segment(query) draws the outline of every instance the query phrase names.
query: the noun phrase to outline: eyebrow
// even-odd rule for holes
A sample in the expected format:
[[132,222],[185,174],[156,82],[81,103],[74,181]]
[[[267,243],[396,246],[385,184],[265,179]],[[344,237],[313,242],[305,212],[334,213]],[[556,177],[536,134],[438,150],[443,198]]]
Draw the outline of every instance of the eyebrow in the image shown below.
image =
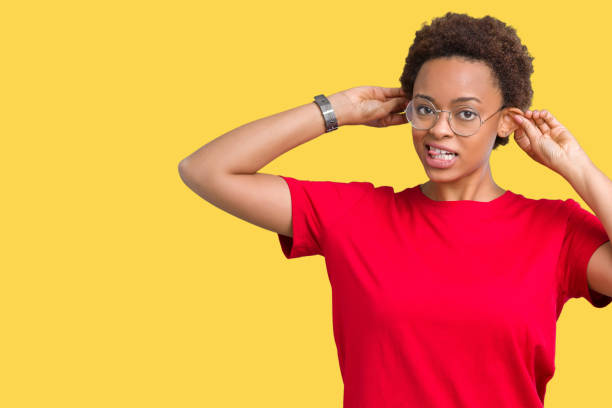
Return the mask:
[[[471,100],[474,100],[482,104],[481,100],[476,97],[460,97],[451,101],[451,103],[459,102],[463,102]],[[415,97],[421,97],[435,103],[435,101],[433,97],[427,95],[421,94],[416,94]]]

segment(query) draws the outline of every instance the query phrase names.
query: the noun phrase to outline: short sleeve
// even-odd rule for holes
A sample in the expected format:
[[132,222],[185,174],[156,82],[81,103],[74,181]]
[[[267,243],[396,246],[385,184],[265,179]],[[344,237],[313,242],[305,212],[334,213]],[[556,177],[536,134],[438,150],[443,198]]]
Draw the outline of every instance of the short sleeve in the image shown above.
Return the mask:
[[324,255],[324,240],[326,232],[356,204],[362,198],[370,191],[374,189],[374,185],[369,182],[342,182],[301,180],[290,177],[281,176],[288,185],[291,197],[292,221],[293,237],[277,234],[283,253],[287,259],[313,255]]
[[596,249],[609,240],[607,233],[601,222],[596,216],[582,208],[578,202],[569,199],[564,201],[567,211],[567,221],[559,262],[561,300],[563,304],[570,298],[584,297],[595,307],[601,308],[612,302],[612,298],[589,288],[587,278],[587,266],[590,259]]

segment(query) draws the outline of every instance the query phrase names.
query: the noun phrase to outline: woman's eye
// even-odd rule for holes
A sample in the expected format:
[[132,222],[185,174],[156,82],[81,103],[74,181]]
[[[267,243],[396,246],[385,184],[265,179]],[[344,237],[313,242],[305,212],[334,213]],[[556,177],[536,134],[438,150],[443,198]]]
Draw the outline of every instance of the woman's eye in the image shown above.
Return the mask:
[[430,107],[426,106],[418,106],[416,109],[418,114],[425,115],[429,115],[433,113],[433,111]]
[[478,116],[477,113],[474,112],[469,110],[464,110],[459,112],[458,117],[463,120],[472,120],[476,117]]

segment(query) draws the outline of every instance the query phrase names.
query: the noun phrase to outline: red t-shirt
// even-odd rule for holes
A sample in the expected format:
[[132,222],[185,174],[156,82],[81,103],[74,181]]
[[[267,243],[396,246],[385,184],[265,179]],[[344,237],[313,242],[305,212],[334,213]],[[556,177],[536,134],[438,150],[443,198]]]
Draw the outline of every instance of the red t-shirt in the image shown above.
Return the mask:
[[293,237],[278,234],[283,253],[288,258],[316,255],[324,256],[332,291],[333,330],[344,387],[344,408],[465,407],[542,407],[547,384],[554,372],[556,323],[565,302],[571,298],[585,297],[594,307],[605,307],[612,299],[589,288],[586,277],[587,264],[594,251],[609,239],[600,220],[573,200],[530,199],[510,191],[489,202],[469,201],[435,201],[424,195],[419,184],[396,193],[391,186],[376,187],[369,182],[308,181],[282,176],[291,192]]

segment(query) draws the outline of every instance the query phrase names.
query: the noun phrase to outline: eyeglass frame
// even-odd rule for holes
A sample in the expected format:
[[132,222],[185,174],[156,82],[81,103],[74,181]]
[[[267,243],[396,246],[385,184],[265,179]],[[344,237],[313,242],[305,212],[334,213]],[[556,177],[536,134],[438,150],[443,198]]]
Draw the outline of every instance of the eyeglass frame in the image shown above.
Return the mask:
[[432,106],[435,113],[436,117],[431,127],[425,129],[417,128],[413,125],[412,121],[408,117],[409,107],[411,107],[414,99],[411,99],[407,105],[404,113],[407,120],[412,126],[414,129],[421,130],[429,130],[433,128],[437,123],[440,117],[440,113],[445,112],[449,113],[447,120],[449,127],[456,135],[464,137],[468,137],[473,135],[477,133],[485,122],[502,110],[503,108],[507,107],[505,104],[503,105],[486,119],[483,120],[479,112],[475,109],[473,109],[477,114],[480,121],[479,127],[475,132],[468,135],[463,135],[456,132],[451,123],[452,111],[447,110],[443,110],[437,109],[437,106],[433,102],[426,100]]

